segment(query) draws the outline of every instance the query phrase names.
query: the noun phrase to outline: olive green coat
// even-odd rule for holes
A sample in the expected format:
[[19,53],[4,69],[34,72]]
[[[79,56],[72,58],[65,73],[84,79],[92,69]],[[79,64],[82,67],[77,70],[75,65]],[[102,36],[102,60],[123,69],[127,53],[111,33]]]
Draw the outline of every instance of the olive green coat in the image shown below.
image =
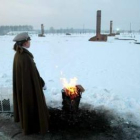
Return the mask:
[[44,87],[44,82],[42,78],[40,77],[39,72],[38,72],[33,59],[33,55],[27,50],[23,48],[21,52],[19,51],[16,52],[14,57],[13,70],[13,94],[14,114],[14,118],[15,122],[20,122],[24,133],[25,135],[28,134],[39,132],[44,135],[48,130],[49,119],[49,115],[44,96],[42,89],[43,85]]

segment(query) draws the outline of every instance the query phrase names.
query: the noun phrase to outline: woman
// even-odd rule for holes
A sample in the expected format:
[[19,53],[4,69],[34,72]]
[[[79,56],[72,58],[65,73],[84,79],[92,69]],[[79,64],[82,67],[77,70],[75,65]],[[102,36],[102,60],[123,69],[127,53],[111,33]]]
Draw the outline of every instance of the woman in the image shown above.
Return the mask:
[[14,113],[14,121],[16,122],[20,122],[24,133],[25,135],[40,132],[41,134],[45,134],[48,130],[49,124],[49,115],[47,107],[45,102],[45,98],[43,93],[42,88],[45,84],[43,80],[40,76],[33,59],[34,58],[32,54],[27,50],[30,46],[30,40],[31,40],[28,34],[29,33],[20,33],[15,37],[13,41],[15,41],[14,49],[16,52],[14,57],[13,68],[13,93]]

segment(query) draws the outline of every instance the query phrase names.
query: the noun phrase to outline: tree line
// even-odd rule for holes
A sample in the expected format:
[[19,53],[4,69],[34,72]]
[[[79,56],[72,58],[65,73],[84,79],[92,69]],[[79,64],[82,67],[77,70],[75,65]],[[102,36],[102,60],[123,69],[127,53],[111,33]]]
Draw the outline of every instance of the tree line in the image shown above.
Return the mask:
[[89,29],[79,29],[69,28],[63,29],[65,28],[55,29],[54,27],[50,27],[50,29],[43,31],[46,33],[51,33],[55,34],[56,33],[61,33],[59,34],[64,33],[90,33],[95,32],[95,30]]
[[28,25],[20,25],[16,26],[0,26],[0,35],[4,35],[11,31],[30,31],[34,30],[33,27],[34,26]]

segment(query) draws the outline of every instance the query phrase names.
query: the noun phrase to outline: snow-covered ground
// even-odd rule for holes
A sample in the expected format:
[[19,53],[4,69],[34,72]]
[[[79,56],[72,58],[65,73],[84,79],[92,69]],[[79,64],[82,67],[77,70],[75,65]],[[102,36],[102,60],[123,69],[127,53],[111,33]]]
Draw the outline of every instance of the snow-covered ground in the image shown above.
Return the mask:
[[[101,108],[105,108],[112,111],[117,114],[126,119],[135,123],[140,124],[140,45],[134,44],[134,40],[115,40],[114,37],[108,37],[108,42],[89,42],[88,39],[95,35],[91,34],[74,34],[70,36],[57,34],[53,35],[47,35],[43,38],[39,37],[36,35],[32,35],[31,46],[29,50],[34,55],[34,59],[41,76],[45,80],[48,90],[44,91],[48,105],[57,108],[61,108],[61,104],[62,100],[61,95],[62,84],[59,78],[66,78],[68,79],[76,77],[79,79],[77,84],[81,84],[86,90],[82,95],[81,104],[84,103],[91,104],[90,109]],[[1,94],[6,94],[4,89],[12,89],[12,67],[14,54],[13,45],[14,44],[12,40],[15,36],[0,36],[0,80]],[[135,38],[140,41],[140,35],[136,34]]]

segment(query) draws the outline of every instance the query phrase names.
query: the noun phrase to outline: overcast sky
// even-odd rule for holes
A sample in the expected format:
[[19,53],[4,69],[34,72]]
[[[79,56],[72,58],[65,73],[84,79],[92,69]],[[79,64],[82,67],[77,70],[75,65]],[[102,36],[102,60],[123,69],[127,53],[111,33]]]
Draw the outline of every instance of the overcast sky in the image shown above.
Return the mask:
[[33,25],[34,29],[38,29],[40,28],[40,24],[43,23],[45,27],[45,29],[49,29],[50,27],[59,28],[82,28],[86,28],[95,29],[96,25],[96,14],[97,10],[101,10],[102,12],[102,24],[101,22],[102,29],[109,29],[110,20],[113,20],[113,29],[117,29],[117,28],[129,30],[130,28],[130,24],[131,22],[132,29],[135,30],[139,30],[140,28],[140,0],[0,0],[0,26],[3,25]]

